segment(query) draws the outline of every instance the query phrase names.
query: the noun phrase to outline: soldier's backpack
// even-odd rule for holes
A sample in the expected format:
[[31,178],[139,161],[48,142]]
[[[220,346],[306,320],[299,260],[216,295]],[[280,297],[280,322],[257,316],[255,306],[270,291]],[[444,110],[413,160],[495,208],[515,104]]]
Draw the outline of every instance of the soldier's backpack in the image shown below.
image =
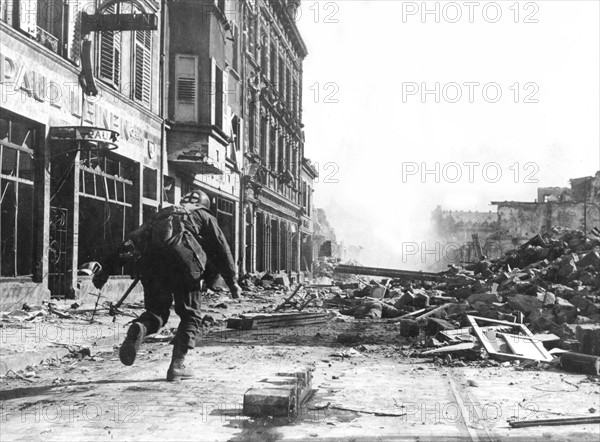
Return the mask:
[[191,215],[192,211],[182,206],[172,206],[161,209],[148,221],[130,233],[127,238],[133,243],[137,252],[142,255],[146,252],[150,251],[155,254],[164,255],[165,263],[174,263],[180,271],[180,275],[194,281],[199,281],[206,266],[207,257],[198,240],[200,233],[200,227],[196,225]]

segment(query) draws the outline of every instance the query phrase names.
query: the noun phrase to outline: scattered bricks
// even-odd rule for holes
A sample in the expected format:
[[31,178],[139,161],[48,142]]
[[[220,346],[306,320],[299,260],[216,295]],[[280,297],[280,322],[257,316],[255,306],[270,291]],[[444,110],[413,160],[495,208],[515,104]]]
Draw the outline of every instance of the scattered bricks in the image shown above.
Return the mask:
[[404,337],[414,337],[418,336],[420,332],[420,328],[418,323],[416,320],[406,319],[402,319],[400,322],[400,335]]
[[462,304],[453,304],[449,306],[446,310],[447,317],[451,317],[460,316],[464,314],[468,307],[468,304],[464,303],[460,303]]
[[510,307],[516,310],[520,311],[524,313],[530,313],[536,309],[540,309],[543,305],[542,301],[541,301],[535,297],[521,294],[517,294],[507,300]]
[[578,278],[584,285],[590,286],[594,285],[595,281],[595,275],[587,271],[583,270],[582,269],[579,273]]
[[588,316],[589,317],[597,315],[600,313],[600,303],[592,303],[592,304],[588,306],[586,310],[583,313],[584,316]]
[[427,294],[418,292],[416,294],[415,292],[415,297],[413,303],[414,307],[418,309],[421,309],[426,307],[429,306],[429,297]]
[[549,309],[545,309],[541,310],[539,309],[532,312],[531,313],[528,318],[528,322],[530,323],[530,329],[537,332],[538,331],[548,330],[553,328],[557,326],[556,319],[553,313]]
[[586,354],[600,356],[600,325],[596,324],[577,325],[576,332],[576,337],[580,344],[580,352]]
[[596,251],[592,251],[586,255],[577,262],[577,267],[581,269],[591,266],[595,271],[600,271],[600,254]]
[[371,287],[371,291],[370,296],[371,297],[375,299],[383,299],[385,295],[386,291],[386,287],[377,286],[373,286],[375,287]]
[[570,287],[560,284],[552,284],[551,289],[556,296],[559,297],[563,298],[567,300],[570,300],[575,294],[574,290]]
[[450,295],[460,300],[465,299],[472,295],[473,291],[472,286],[466,286],[457,289],[450,293]]
[[395,305],[394,303],[395,308],[400,309],[405,306],[413,306],[414,304],[414,296],[412,293],[408,292],[404,292],[400,297],[400,298],[396,300]]
[[568,301],[557,296],[554,311],[557,317],[557,321],[560,323],[569,323],[573,321],[577,317],[578,311],[576,307]]
[[384,303],[381,303],[382,308],[381,317],[387,319],[391,318],[395,318],[400,316],[403,314],[399,310],[392,306],[387,304],[388,303],[382,302]]
[[558,272],[558,276],[564,279],[567,279],[577,271],[576,260],[569,255],[568,259],[564,259],[560,261],[559,266]]
[[575,306],[581,310],[579,311],[585,312],[588,308],[589,306],[593,305],[593,303],[585,297],[581,295],[576,295],[570,300],[571,304]]
[[475,302],[482,302],[486,304],[490,304],[494,302],[498,302],[499,301],[498,296],[492,293],[475,293],[468,297],[466,300],[473,308]]
[[274,283],[278,285],[280,285],[286,287],[286,288],[290,286],[290,282],[288,276],[284,273],[280,273],[274,277]]
[[291,387],[285,388],[251,388],[244,394],[243,407],[243,411],[244,415],[252,417],[263,417],[267,416],[278,417],[291,417],[297,414],[296,392],[296,388]]
[[540,292],[542,293],[538,293],[537,298],[542,302],[544,306],[554,305],[556,301],[556,298],[554,294],[550,292]]
[[575,339],[576,333],[576,327],[578,326],[565,324],[563,323],[551,330],[555,334],[561,338],[561,340]]
[[453,330],[457,328],[451,323],[442,319],[430,317],[427,320],[426,331],[428,335],[433,335],[440,331]]
[[564,339],[559,342],[558,347],[561,349],[572,352],[578,352],[579,350],[580,344],[578,340],[574,339]]

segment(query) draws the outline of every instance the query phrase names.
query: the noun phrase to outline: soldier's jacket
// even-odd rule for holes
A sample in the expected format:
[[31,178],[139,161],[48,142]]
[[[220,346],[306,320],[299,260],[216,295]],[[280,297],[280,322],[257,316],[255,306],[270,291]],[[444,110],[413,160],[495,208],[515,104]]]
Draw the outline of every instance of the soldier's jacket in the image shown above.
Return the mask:
[[[190,223],[184,222],[187,230],[193,233],[206,255],[207,261],[206,266],[219,273],[227,283],[235,279],[235,264],[229,246],[221,229],[215,217],[210,210],[187,205],[190,210]],[[158,251],[149,249],[143,253],[136,267],[143,279],[151,278],[172,270],[172,263],[167,260]],[[103,270],[109,274],[114,274],[117,267],[123,264],[121,257],[126,255],[126,245],[124,243],[103,260]]]

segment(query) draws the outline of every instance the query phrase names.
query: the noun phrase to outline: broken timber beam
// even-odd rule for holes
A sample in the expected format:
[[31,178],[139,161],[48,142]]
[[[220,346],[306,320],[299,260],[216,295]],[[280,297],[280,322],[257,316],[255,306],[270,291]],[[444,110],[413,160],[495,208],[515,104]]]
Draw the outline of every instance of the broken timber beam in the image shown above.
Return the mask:
[[308,313],[310,312],[303,312],[301,313],[267,314],[249,315],[244,315],[240,318],[230,318],[227,322],[227,328],[243,330],[300,326],[320,324],[328,321],[328,313],[318,312]]
[[595,375],[600,375],[600,358],[596,356],[570,352],[561,354],[560,363],[563,369],[571,372]]
[[422,314],[414,319],[418,321],[425,319],[432,315],[449,307],[453,303],[447,303],[433,309],[427,312]]
[[585,424],[589,424],[600,423],[600,416],[595,416],[591,417],[567,418],[546,419],[540,420],[514,421],[509,421],[509,425],[514,428],[528,427],[533,426],[549,426],[566,425]]
[[359,266],[343,265],[339,265],[333,270],[337,273],[376,276],[392,278],[404,278],[422,280],[426,280],[439,281],[445,278],[444,274],[438,273],[391,269]]
[[276,307],[275,312],[279,311],[282,308],[287,305],[290,301],[298,292],[303,286],[303,285],[301,282],[294,290],[290,296],[283,301],[280,305]]

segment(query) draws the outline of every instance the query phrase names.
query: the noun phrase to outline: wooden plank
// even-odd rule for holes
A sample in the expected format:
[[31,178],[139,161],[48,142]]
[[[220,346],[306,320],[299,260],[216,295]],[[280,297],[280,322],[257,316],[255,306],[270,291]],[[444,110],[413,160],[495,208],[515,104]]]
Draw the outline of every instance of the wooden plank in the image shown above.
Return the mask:
[[449,307],[453,303],[446,303],[427,312],[415,318],[418,321],[426,318],[440,311],[444,310]]
[[428,280],[437,281],[445,279],[445,274],[437,273],[392,269],[369,267],[345,265],[338,265],[333,272],[339,273],[360,275],[378,276],[392,278],[405,278],[421,280]]
[[475,347],[475,343],[471,342],[466,342],[458,344],[447,346],[430,350],[420,353],[421,357],[422,356],[451,353],[459,351],[464,351],[469,350]]
[[533,338],[503,333],[499,333],[505,340],[512,352],[516,355],[523,356],[533,360],[547,360],[546,355],[541,353],[537,343],[541,342]]
[[535,426],[547,426],[570,425],[592,424],[596,423],[600,423],[600,416],[594,416],[590,417],[566,418],[547,419],[539,420],[513,421],[509,421],[509,426],[515,428],[519,428]]
[[276,312],[282,308],[290,302],[290,301],[298,292],[303,286],[303,285],[301,282],[294,290],[290,296],[284,300],[284,302],[277,307],[276,308],[275,310]]

